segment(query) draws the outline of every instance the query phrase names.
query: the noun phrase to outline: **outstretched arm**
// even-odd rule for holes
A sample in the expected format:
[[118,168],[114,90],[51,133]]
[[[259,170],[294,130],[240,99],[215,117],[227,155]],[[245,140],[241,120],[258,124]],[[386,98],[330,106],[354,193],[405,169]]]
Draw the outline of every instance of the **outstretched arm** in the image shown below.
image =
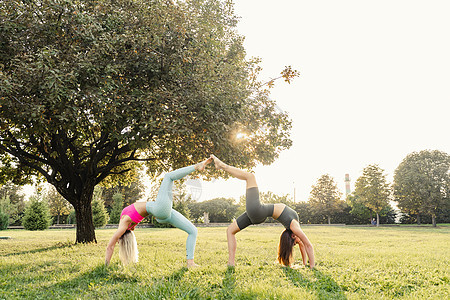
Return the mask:
[[305,264],[305,267],[307,262],[306,257],[306,250],[304,245],[302,241],[301,240],[298,242],[300,253],[301,251],[302,260],[304,266]]
[[[313,247],[311,243],[305,234],[300,227],[299,223],[295,220],[293,220],[290,225],[290,228],[293,233],[298,237],[299,237],[305,249],[306,254],[307,254],[311,270],[315,267],[315,262],[314,251]],[[302,255],[303,257],[303,253],[302,251]]]
[[121,221],[118,228],[111,238],[107,246],[106,251],[105,261],[105,265],[108,266],[112,257],[114,250],[116,244],[120,238],[126,231],[128,227],[129,223],[121,220]]
[[229,253],[228,266],[235,266],[235,255],[237,247],[237,244],[235,234],[240,231],[236,221],[234,221],[227,229],[227,233],[228,251]]

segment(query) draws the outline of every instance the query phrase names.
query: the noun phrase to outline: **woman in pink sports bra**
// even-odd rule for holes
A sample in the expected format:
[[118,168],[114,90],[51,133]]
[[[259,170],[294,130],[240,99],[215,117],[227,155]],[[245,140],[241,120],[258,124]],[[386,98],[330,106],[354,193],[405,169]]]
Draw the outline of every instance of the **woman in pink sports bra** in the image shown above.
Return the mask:
[[143,202],[136,202],[126,207],[122,211],[118,229],[113,235],[108,244],[106,251],[105,265],[109,265],[116,243],[119,242],[119,257],[124,265],[132,262],[136,263],[138,259],[137,243],[133,232],[136,225],[140,223],[145,217],[151,214],[161,223],[168,223],[188,233],[186,244],[186,249],[187,267],[197,266],[194,262],[194,255],[197,233],[197,229],[188,219],[172,208],[172,190],[173,182],[186,176],[194,171],[203,171],[208,164],[213,160],[209,158],[202,162],[167,173],[162,182],[155,201]]

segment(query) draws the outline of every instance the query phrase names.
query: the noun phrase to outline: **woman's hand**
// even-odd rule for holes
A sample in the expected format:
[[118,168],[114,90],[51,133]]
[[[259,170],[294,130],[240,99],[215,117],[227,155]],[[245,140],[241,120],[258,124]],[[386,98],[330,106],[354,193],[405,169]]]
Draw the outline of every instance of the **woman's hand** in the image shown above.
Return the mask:
[[105,266],[108,266],[109,264],[114,251],[114,248],[116,244],[119,240],[121,236],[125,233],[128,227],[131,223],[132,222],[130,217],[125,215],[121,219],[119,223],[119,227],[118,228],[111,238],[108,244],[106,249],[105,262]]
[[[310,267],[312,270],[315,266],[315,259],[313,246],[305,234],[300,227],[299,223],[295,220],[293,220],[290,225],[290,228],[293,233],[300,239],[306,253],[308,257]],[[302,248],[299,242],[300,251],[302,252],[302,256],[304,255],[302,251]],[[304,259],[304,263],[306,266],[306,263]]]

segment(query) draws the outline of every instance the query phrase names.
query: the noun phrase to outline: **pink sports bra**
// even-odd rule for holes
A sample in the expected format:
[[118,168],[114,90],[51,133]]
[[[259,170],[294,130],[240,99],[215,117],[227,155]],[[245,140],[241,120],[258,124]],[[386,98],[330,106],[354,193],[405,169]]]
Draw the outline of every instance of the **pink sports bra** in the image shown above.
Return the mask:
[[130,217],[132,221],[132,222],[136,223],[134,225],[130,224],[128,228],[128,230],[134,230],[135,226],[142,221],[145,217],[141,216],[137,211],[133,203],[123,209],[121,214],[121,218],[124,215],[126,215]]

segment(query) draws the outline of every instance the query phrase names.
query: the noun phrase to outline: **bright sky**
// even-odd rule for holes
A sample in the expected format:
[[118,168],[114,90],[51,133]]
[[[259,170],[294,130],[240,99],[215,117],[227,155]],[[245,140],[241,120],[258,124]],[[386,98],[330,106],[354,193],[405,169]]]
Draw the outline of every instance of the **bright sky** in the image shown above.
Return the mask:
[[[380,0],[376,1],[356,0],[317,0],[313,1],[295,0],[235,0],[236,14],[242,18],[237,29],[246,37],[245,46],[248,55],[262,58],[263,78],[276,77],[285,65],[291,65],[302,74],[290,84],[279,81],[271,96],[281,109],[288,112],[293,122],[292,136],[293,146],[289,150],[282,152],[279,159],[270,166],[259,166],[255,169],[260,191],[271,191],[277,194],[296,194],[296,201],[307,201],[312,186],[322,174],[331,174],[344,194],[344,177],[346,173],[350,174],[352,186],[368,164],[379,164],[391,182],[394,171],[408,153],[429,149],[450,152],[450,0]],[[200,201],[219,197],[238,197],[245,193],[245,184],[237,179],[225,181],[221,180],[212,183],[202,182]]]

